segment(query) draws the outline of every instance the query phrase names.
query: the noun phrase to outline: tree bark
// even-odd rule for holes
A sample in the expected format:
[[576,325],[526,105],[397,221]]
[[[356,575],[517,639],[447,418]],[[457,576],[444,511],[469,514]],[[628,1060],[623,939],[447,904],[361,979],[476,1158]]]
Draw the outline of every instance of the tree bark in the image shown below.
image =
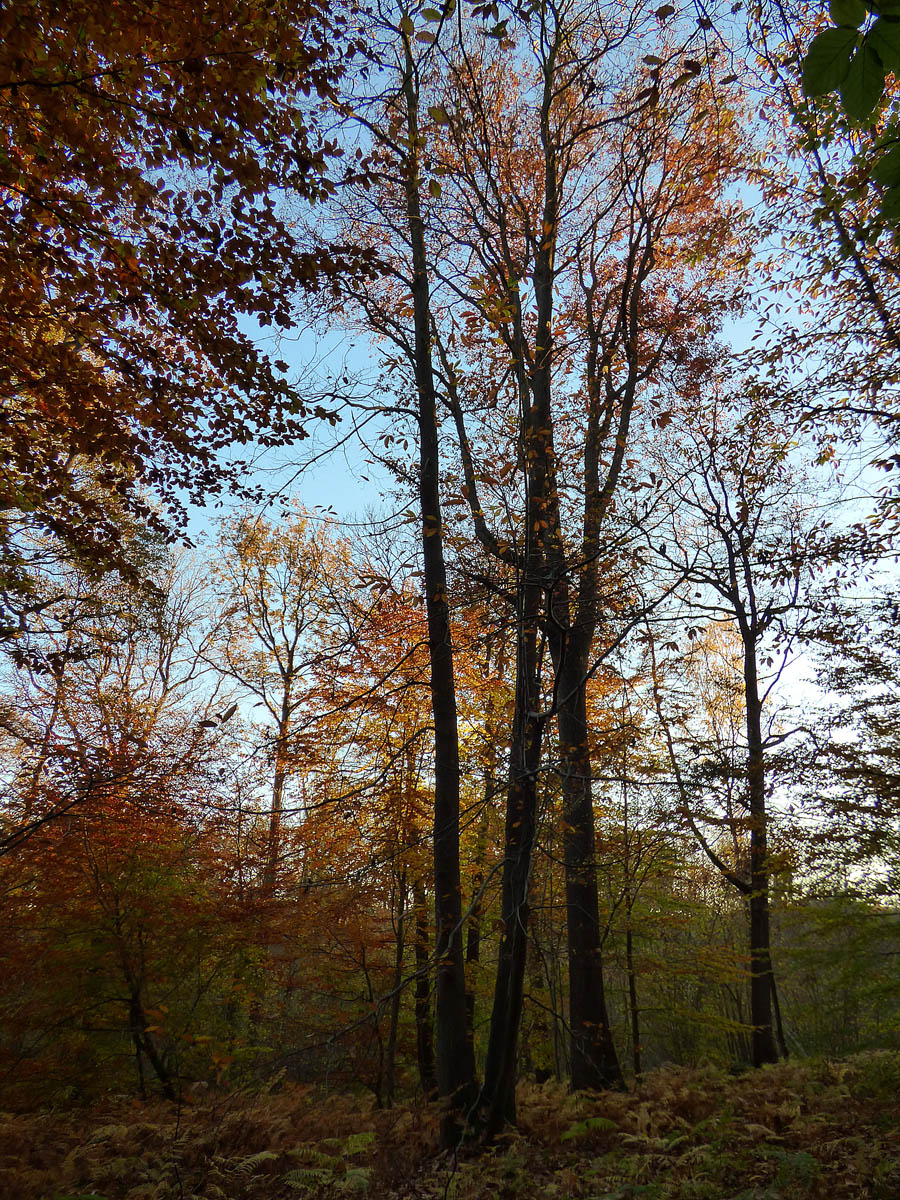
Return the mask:
[[[408,35],[404,35],[406,56],[403,86],[409,148],[405,185],[406,207],[413,265],[412,293],[414,328],[414,363],[417,391],[419,434],[419,489],[423,561],[423,579],[428,631],[435,746],[434,783],[434,856],[436,989],[436,1070],[438,1090],[459,1114],[469,1110],[475,1098],[474,1052],[467,1036],[466,995],[463,953],[459,851],[459,769],[457,713],[451,631],[439,493],[439,445],[434,375],[431,354],[430,294],[424,226],[421,210],[417,82]],[[444,1142],[453,1142],[459,1137],[449,1123],[444,1130]]]
[[395,955],[385,1068],[384,1101],[385,1107],[389,1108],[393,1106],[395,1087],[395,1067],[403,975],[403,962],[405,946],[405,924],[407,889],[406,869],[404,868],[398,881],[398,898],[396,928]]
[[528,932],[528,895],[537,816],[537,785],[543,735],[544,719],[539,710],[539,653],[537,628],[541,591],[533,582],[524,585],[516,670],[516,699],[510,753],[501,896],[501,932],[488,1048],[479,1105],[483,1140],[489,1141],[516,1118],[515,1086],[518,1043],[523,1004]]
[[772,1004],[774,981],[771,963],[767,826],[762,728],[755,641],[744,637],[744,677],[748,752],[747,767],[750,820],[750,891],[748,899],[750,940],[751,980],[750,988],[752,1033],[751,1038],[753,1066],[757,1067],[779,1060],[773,1031]]
[[418,1069],[421,1087],[426,1098],[430,1099],[437,1094],[437,1082],[435,1072],[433,1030],[431,1015],[429,948],[429,924],[425,888],[421,878],[413,881],[413,900],[415,912],[415,957],[416,969],[415,992],[415,1019]]
[[558,690],[560,701],[558,720],[562,774],[565,871],[569,966],[569,1016],[571,1047],[571,1080],[573,1089],[601,1089],[622,1086],[622,1074],[611,1033],[604,990],[594,830],[591,761],[587,738],[586,697],[585,692],[586,662],[582,668],[582,655],[572,655],[574,670],[562,670]]

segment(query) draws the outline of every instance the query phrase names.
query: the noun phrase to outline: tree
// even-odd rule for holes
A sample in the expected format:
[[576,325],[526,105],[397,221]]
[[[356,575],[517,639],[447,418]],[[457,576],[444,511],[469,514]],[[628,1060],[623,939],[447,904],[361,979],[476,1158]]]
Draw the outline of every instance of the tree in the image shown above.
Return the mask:
[[122,530],[135,522],[159,531],[183,522],[186,503],[240,482],[243,465],[218,458],[224,446],[303,436],[304,403],[284,377],[285,366],[262,352],[248,331],[254,325],[282,330],[291,326],[295,293],[317,287],[333,272],[367,257],[313,249],[279,207],[279,197],[289,191],[310,205],[329,193],[338,148],[317,130],[314,99],[331,97],[346,42],[339,16],[312,0],[271,7],[170,2],[154,8],[128,0],[109,12],[85,0],[63,6],[35,0],[0,15],[0,105],[3,114],[0,225],[0,293],[7,318],[0,388],[4,466],[0,494],[1,589],[10,611],[2,618],[7,632],[22,629],[47,600],[31,577],[36,545],[105,569],[113,566],[137,574],[126,552]]
[[[670,727],[664,722],[685,812],[706,853],[731,884],[746,897],[749,919],[752,1055],[755,1066],[778,1059],[772,1008],[777,999],[771,960],[770,899],[772,860],[769,845],[770,754],[793,732],[766,722],[763,714],[811,612],[810,581],[822,565],[823,550],[801,499],[801,479],[790,463],[791,436],[776,422],[764,391],[756,396],[748,385],[749,400],[742,404],[719,398],[707,407],[702,424],[692,421],[666,441],[658,469],[668,471],[673,505],[670,522],[653,530],[656,556],[694,590],[688,608],[735,631],[736,661],[730,664],[727,649],[718,655],[725,672],[716,691],[727,728],[719,731],[717,752],[685,772],[676,766]],[[734,839],[734,858],[729,866],[699,830],[693,816],[695,792],[711,791],[720,777],[726,790],[726,817]],[[744,865],[738,830],[747,830],[750,851]],[[658,712],[664,718],[658,678],[655,684]]]
[[[770,376],[779,378],[782,405],[792,421],[802,415],[818,440],[822,459],[835,460],[839,445],[864,445],[867,461],[887,472],[878,523],[868,525],[869,542],[884,544],[896,528],[897,495],[892,473],[896,468],[898,423],[896,387],[900,333],[896,263],[896,185],[898,118],[896,86],[890,84],[883,101],[861,120],[848,115],[822,85],[822,72],[836,71],[835,87],[855,50],[852,86],[861,101],[868,92],[874,106],[885,76],[871,46],[896,25],[887,5],[859,38],[856,27],[867,13],[864,4],[853,2],[830,7],[835,26],[822,30],[822,11],[806,6],[766,5],[755,11],[750,26],[753,53],[764,70],[751,81],[765,115],[768,143],[757,174],[765,200],[760,231],[768,249],[770,287],[759,304],[759,336]],[[817,64],[800,75],[799,67],[815,34]]]
[[[139,606],[129,588],[107,582],[105,622],[94,630],[90,652],[68,662],[57,674],[19,670],[15,720],[3,723],[17,750],[3,817],[6,846],[17,852],[5,855],[7,952],[20,969],[42,980],[40,1001],[22,987],[12,990],[7,1018],[16,1030],[14,1046],[27,1055],[28,1044],[43,1045],[49,1029],[61,1021],[71,1029],[67,1044],[92,1063],[116,1049],[124,1033],[131,1043],[142,1093],[148,1069],[167,1098],[176,1098],[184,1033],[191,1035],[210,983],[233,952],[229,929],[209,901],[217,866],[208,842],[196,836],[220,799],[218,730],[215,691],[204,687],[202,664],[191,640],[202,612],[197,580],[172,563],[156,574],[156,602]],[[151,1011],[161,1002],[172,1013],[169,1022]]]
[[[544,6],[502,22],[487,42],[453,19],[418,31],[411,16],[396,26],[396,36],[429,47],[407,55],[404,78],[414,78],[417,124],[411,127],[397,96],[383,94],[384,122],[378,127],[385,163],[415,146],[417,214],[429,233],[419,248],[400,223],[400,186],[384,167],[376,214],[363,203],[352,210],[353,223],[376,239],[389,266],[383,286],[357,298],[366,320],[391,346],[390,368],[402,378],[411,363],[419,391],[422,355],[437,349],[437,392],[457,434],[457,484],[470,510],[471,530],[502,573],[518,629],[516,700],[510,754],[503,938],[483,1096],[493,1127],[511,1113],[527,924],[527,897],[543,737],[550,719],[560,724],[569,896],[574,1084],[597,1087],[619,1077],[603,1003],[589,766],[585,750],[584,689],[602,603],[598,581],[600,529],[624,464],[629,424],[640,393],[662,403],[648,385],[656,372],[699,369],[714,302],[706,279],[703,290],[687,269],[699,239],[719,267],[733,247],[725,215],[712,195],[734,165],[727,113],[710,133],[708,171],[698,183],[696,138],[711,103],[704,85],[691,90],[674,74],[688,45],[666,45],[664,56],[638,61],[663,40],[656,15],[637,8],[614,21],[593,8]],[[426,322],[409,292],[411,276],[428,282],[429,315]],[[666,109],[654,107],[663,87],[669,89]],[[571,492],[559,479],[584,480]],[[550,696],[547,665],[556,681]]]
[[[522,743],[539,752],[545,722],[554,717],[558,728],[567,894],[572,1082],[575,1087],[602,1087],[621,1079],[604,1000],[594,845],[593,800],[585,691],[599,654],[596,633],[613,608],[620,581],[605,554],[603,532],[626,462],[630,426],[638,405],[666,406],[666,387],[687,386],[705,367],[705,340],[715,319],[707,280],[701,290],[687,266],[698,238],[718,270],[733,252],[717,190],[735,166],[727,116],[713,134],[698,118],[713,105],[705,86],[694,91],[668,77],[691,44],[659,46],[654,16],[635,6],[617,22],[585,5],[541,6],[521,28],[520,82],[506,70],[503,55],[464,44],[449,63],[454,87],[443,96],[450,128],[441,179],[448,214],[440,230],[446,253],[435,266],[450,297],[448,317],[437,326],[445,394],[460,444],[460,463],[474,531],[486,551],[517,572],[524,655],[519,695]],[[511,938],[524,910],[526,866],[507,912]],[[537,646],[545,642],[553,669],[552,697],[542,693]],[[534,792],[511,821],[523,833],[533,826]],[[498,463],[486,446],[503,425],[507,463]],[[497,1016],[498,1038],[513,1037],[514,1015]],[[479,392],[490,379],[491,397],[489,413]],[[531,751],[521,759],[532,773],[538,760]],[[661,88],[669,89],[666,107],[655,107]],[[703,163],[703,185],[698,188],[697,159]],[[632,71],[630,87],[616,84]]]
[[220,628],[209,660],[222,676],[234,681],[266,718],[260,725],[264,752],[272,768],[271,798],[265,856],[265,888],[273,892],[278,878],[285,797],[293,764],[303,757],[301,749],[318,714],[313,700],[322,672],[330,670],[343,649],[351,616],[348,610],[352,582],[348,546],[333,538],[328,528],[315,528],[309,516],[299,509],[277,527],[250,512],[222,524],[212,581],[221,611]]

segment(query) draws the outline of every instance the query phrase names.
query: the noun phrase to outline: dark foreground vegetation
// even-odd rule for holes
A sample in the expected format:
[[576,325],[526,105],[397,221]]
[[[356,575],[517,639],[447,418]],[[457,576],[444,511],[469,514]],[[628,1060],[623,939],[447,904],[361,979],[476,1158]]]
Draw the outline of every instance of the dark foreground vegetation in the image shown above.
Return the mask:
[[706,1069],[665,1068],[652,1073],[632,1092],[601,1095],[568,1094],[556,1084],[519,1086],[519,1130],[506,1134],[488,1153],[439,1154],[440,1108],[436,1105],[375,1110],[370,1101],[337,1094],[324,1099],[310,1088],[283,1086],[255,1096],[238,1093],[210,1095],[186,1105],[109,1100],[69,1114],[5,1115],[0,1118],[0,1194],[22,1200],[284,1200],[362,1195],[427,1200],[528,1197],[537,1200],[723,1200],[863,1200],[893,1200],[900,1192],[900,1128],[895,1107],[900,1084],[900,1054],[877,1051],[840,1061],[808,1060],[737,1075]]

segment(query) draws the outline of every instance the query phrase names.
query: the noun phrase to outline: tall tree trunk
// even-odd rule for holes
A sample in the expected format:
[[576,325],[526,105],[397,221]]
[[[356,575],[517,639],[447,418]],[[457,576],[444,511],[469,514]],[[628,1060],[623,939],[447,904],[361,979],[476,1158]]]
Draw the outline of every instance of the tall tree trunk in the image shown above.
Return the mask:
[[290,729],[291,703],[290,689],[286,687],[282,700],[282,705],[276,738],[275,753],[275,765],[272,795],[272,805],[270,814],[263,879],[264,889],[267,894],[271,894],[274,890],[277,877],[281,846],[281,829],[288,762],[288,737]]
[[748,756],[747,765],[750,820],[750,890],[748,899],[749,917],[751,974],[750,990],[752,1059],[755,1067],[777,1061],[778,1053],[773,1032],[772,1001],[774,982],[771,961],[766,799],[761,717],[755,642],[752,638],[744,638],[744,676]]
[[622,1074],[611,1033],[604,987],[595,847],[591,760],[587,736],[585,681],[587,670],[586,655],[570,645],[569,664],[560,664],[558,728],[562,769],[565,874],[569,967],[569,1016],[571,1047],[571,1082],[574,1089],[600,1089],[622,1086]]
[[395,954],[385,1068],[384,1101],[386,1107],[391,1108],[394,1100],[396,1052],[403,978],[403,963],[405,944],[405,922],[407,887],[406,871],[404,867],[398,882],[398,899],[396,929]]
[[642,1074],[640,1027],[633,945],[633,933],[631,923],[631,915],[633,904],[633,898],[629,892],[626,898],[626,967],[628,986],[631,1033],[631,1043],[632,1063],[635,1079],[640,1081]]
[[[428,630],[435,746],[434,785],[434,856],[436,989],[436,1072],[439,1093],[460,1113],[469,1110],[475,1098],[474,1052],[467,1036],[466,995],[462,937],[459,832],[460,789],[457,714],[452,643],[439,493],[439,446],[434,375],[431,354],[430,296],[424,226],[421,210],[417,80],[408,36],[404,34],[406,58],[403,84],[409,147],[405,191],[413,270],[412,289],[419,433],[419,493],[422,528],[423,578]],[[445,1141],[452,1142],[457,1136],[450,1123],[445,1128]]]
[[494,784],[493,760],[485,786],[485,806],[479,822],[476,840],[474,868],[472,879],[472,899],[467,920],[465,961],[467,970],[467,1034],[474,1053],[475,989],[475,968],[480,961],[481,927],[484,906],[482,892],[484,884],[484,864],[487,848],[488,829],[490,821],[490,811],[489,806]]
[[540,588],[526,582],[517,656],[515,713],[511,741],[501,894],[501,933],[489,1038],[480,1103],[483,1139],[490,1140],[516,1118],[515,1088],[518,1043],[523,1004],[528,932],[528,895],[537,816],[537,786],[544,722],[539,710],[539,661],[537,618],[541,595]]
[[430,1000],[429,923],[425,889],[422,879],[415,879],[413,883],[413,899],[415,914],[415,952],[416,974],[414,998],[418,1069],[421,1087],[426,1098],[432,1098],[437,1091],[434,1056],[433,1031]]

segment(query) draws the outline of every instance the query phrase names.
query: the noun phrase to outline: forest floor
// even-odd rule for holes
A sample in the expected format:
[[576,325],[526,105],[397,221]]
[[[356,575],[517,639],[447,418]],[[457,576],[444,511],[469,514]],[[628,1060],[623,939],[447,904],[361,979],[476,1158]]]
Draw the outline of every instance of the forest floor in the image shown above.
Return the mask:
[[324,1100],[311,1089],[285,1085],[262,1095],[218,1094],[189,1105],[111,1101],[72,1111],[0,1115],[0,1200],[297,1200],[355,1195],[387,1200],[611,1200],[803,1200],[900,1199],[900,1052],[877,1052],[845,1060],[793,1062],[737,1076],[710,1070],[668,1069],[654,1072],[629,1093],[571,1096],[556,1085],[524,1085],[519,1092],[519,1126],[486,1154],[468,1151],[454,1161],[437,1151],[438,1108],[420,1105],[376,1111],[366,1100],[333,1096]]

